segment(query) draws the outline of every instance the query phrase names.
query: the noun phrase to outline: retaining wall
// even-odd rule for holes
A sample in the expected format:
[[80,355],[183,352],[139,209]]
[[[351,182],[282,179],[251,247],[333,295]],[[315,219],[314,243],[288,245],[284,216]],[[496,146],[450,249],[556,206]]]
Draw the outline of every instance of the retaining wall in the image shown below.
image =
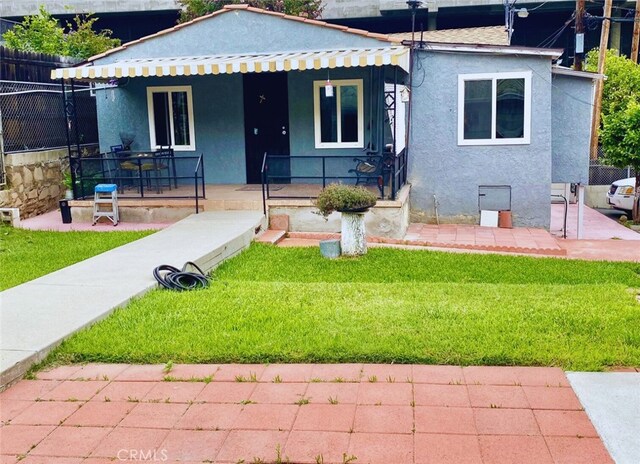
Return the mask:
[[5,163],[7,182],[5,189],[0,191],[0,207],[7,208],[18,208],[20,212],[20,218],[26,218],[35,216],[58,208],[58,202],[64,195],[63,174],[68,168],[68,153],[66,149],[49,150],[30,152],[12,153],[5,156]]

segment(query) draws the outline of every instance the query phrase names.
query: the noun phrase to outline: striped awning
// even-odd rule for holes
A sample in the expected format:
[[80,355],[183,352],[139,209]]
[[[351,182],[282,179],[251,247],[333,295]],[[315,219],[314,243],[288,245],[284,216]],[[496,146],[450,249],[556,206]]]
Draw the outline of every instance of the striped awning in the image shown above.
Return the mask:
[[409,72],[409,48],[400,46],[378,48],[295,52],[285,53],[238,55],[221,55],[186,57],[171,57],[136,59],[130,59],[102,65],[90,63],[76,67],[53,69],[51,75],[52,79],[66,79],[97,80],[128,77],[154,77],[250,73],[337,68],[395,65]]

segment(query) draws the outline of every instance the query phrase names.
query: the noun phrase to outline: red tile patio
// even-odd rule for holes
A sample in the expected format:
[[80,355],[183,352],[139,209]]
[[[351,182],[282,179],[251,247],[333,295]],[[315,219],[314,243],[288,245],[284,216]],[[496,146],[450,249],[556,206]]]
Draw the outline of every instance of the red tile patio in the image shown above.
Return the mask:
[[[640,262],[640,234],[625,227],[595,210],[585,206],[584,239],[576,241],[576,205],[570,205],[567,227],[568,231],[568,239],[561,239],[563,205],[553,204],[552,208],[551,233],[543,229],[525,228],[502,229],[458,224],[410,224],[405,236],[401,239],[392,239],[376,237],[368,237],[369,246],[389,246],[414,249],[429,249],[455,252],[517,254],[558,257],[573,259]],[[340,238],[338,233],[295,232],[269,231],[269,235],[264,235],[256,240],[268,243],[275,243],[282,247],[318,247],[319,240]]]
[[[84,366],[63,366],[37,374],[38,380],[23,380],[1,393],[0,463],[87,463],[152,461],[233,463],[240,462],[265,462],[316,463],[342,463],[352,457],[358,463],[413,464],[512,463],[613,463],[562,371],[554,368],[429,366],[407,365],[176,365],[168,375],[161,366],[90,365]],[[187,381],[174,381],[179,376]]]

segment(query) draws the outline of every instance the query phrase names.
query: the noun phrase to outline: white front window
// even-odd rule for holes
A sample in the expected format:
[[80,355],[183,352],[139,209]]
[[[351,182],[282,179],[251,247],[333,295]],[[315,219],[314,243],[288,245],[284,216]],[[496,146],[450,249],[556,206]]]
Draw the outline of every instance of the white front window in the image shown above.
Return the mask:
[[170,146],[176,150],[181,151],[195,150],[195,141],[193,109],[191,86],[172,86],[168,87],[147,87],[148,112],[150,139],[150,147],[155,148]]
[[363,96],[363,82],[361,78],[356,80],[342,80],[332,81],[333,87],[333,96],[327,96],[325,92],[325,81],[314,81],[314,110],[315,148],[360,148],[364,147]]
[[458,76],[458,145],[481,145],[530,144],[531,116],[531,71],[523,72],[496,73],[486,74],[464,74]]

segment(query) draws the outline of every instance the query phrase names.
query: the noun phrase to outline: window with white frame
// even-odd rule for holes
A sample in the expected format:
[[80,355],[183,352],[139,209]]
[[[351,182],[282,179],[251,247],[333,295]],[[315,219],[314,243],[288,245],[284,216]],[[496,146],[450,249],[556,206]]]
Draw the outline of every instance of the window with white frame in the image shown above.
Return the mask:
[[458,145],[467,145],[530,144],[531,118],[531,71],[525,72],[493,73],[489,74],[467,74],[459,75],[458,82]]
[[315,148],[360,148],[364,147],[363,94],[363,82],[361,78],[354,80],[342,80],[332,81],[333,89],[333,96],[326,95],[325,81],[314,81],[314,112]]
[[169,146],[179,151],[195,150],[195,142],[193,108],[191,86],[165,86],[161,87],[147,87],[148,112],[150,135],[150,147],[157,148],[164,146]]

